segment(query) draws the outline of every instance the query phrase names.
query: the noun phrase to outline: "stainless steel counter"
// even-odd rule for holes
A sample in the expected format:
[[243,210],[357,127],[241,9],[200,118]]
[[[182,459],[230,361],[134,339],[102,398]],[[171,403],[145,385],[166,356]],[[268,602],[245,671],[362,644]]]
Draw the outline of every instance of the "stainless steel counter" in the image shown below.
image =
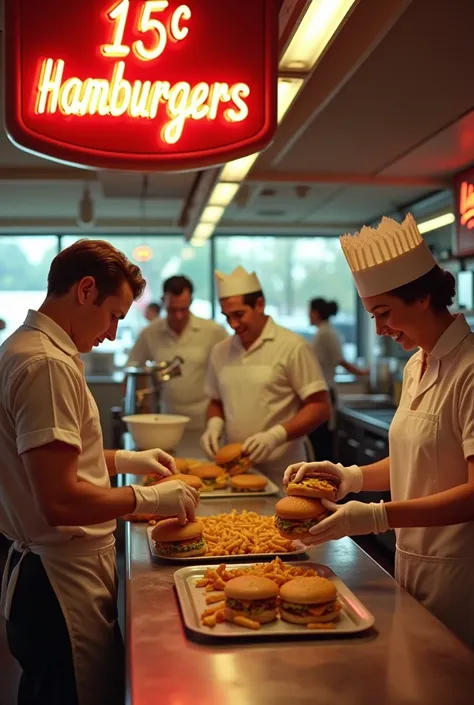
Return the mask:
[[[128,694],[130,705],[201,705],[282,705],[310,703],[314,705],[471,705],[474,685],[474,654],[460,643],[451,633],[412,598],[349,538],[310,550],[310,559],[328,565],[354,592],[375,616],[375,629],[366,635],[348,639],[330,636],[319,640],[258,643],[197,643],[185,634],[173,586],[174,566],[152,562],[143,525],[126,524],[127,576],[126,582]],[[276,499],[251,499],[244,500],[208,500],[200,503],[199,514],[210,514],[242,507],[270,515]],[[196,455],[196,438],[189,437],[180,451],[182,455]]]

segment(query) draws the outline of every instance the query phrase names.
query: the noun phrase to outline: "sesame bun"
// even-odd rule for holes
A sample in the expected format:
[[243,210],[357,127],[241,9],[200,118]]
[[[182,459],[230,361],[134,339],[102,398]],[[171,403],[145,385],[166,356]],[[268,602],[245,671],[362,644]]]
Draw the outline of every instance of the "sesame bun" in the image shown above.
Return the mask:
[[335,500],[340,483],[340,478],[327,472],[311,471],[307,472],[302,480],[296,483],[294,480],[298,470],[294,470],[290,478],[286,491],[289,496],[303,496],[313,498],[326,498],[333,501]]
[[190,540],[201,536],[204,528],[202,523],[195,521],[186,523],[184,526],[180,524],[177,518],[171,518],[159,522],[154,528],[152,532],[152,537],[155,542],[169,542]]
[[181,481],[187,485],[199,491],[203,486],[202,480],[196,476],[189,474],[180,474],[168,476],[162,479],[159,484],[170,481],[177,480]]
[[267,485],[267,480],[263,475],[245,474],[239,474],[231,478],[230,484],[233,490],[237,492],[254,492],[263,491]]
[[[297,624],[324,623],[335,621],[339,617],[340,605],[337,601],[337,590],[331,581],[321,577],[303,577],[293,579],[281,587],[280,596],[281,600],[280,611],[281,618],[285,621]],[[298,612],[298,606],[303,606],[302,612]],[[294,611],[290,608],[293,604],[295,607]],[[306,605],[308,610],[304,609]]]
[[259,576],[244,575],[233,579],[226,583],[224,591],[225,597],[241,600],[260,600],[270,598],[277,597],[279,593],[279,589],[275,582],[267,578]]
[[187,459],[181,458],[174,458],[177,471],[180,474],[188,474],[189,472],[189,463]]

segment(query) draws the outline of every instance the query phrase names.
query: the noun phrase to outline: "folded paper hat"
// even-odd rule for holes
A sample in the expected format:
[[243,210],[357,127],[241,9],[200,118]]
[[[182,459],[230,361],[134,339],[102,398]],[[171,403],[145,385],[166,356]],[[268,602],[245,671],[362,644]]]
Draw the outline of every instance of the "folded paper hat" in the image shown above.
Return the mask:
[[255,272],[249,273],[242,267],[238,266],[229,276],[217,270],[215,272],[215,277],[217,286],[218,298],[221,299],[258,292],[262,289],[260,282]]
[[409,213],[401,225],[389,218],[384,217],[377,229],[364,226],[358,234],[340,236],[340,243],[356,284],[360,296],[364,298],[388,292],[416,280],[432,269],[437,263],[421,235],[415,220]]

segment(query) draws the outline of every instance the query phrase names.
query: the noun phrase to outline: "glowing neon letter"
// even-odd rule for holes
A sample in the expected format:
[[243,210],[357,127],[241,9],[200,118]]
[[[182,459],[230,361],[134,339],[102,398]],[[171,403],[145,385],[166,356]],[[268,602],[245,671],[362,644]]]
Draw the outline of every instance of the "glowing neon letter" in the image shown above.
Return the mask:
[[244,120],[248,117],[249,111],[247,104],[243,101],[250,96],[250,89],[248,85],[243,83],[237,83],[230,88],[231,99],[234,103],[237,109],[229,108],[225,113],[225,117],[231,122],[240,122]]
[[36,113],[43,115],[46,111],[50,113],[55,113],[58,107],[59,95],[65,66],[65,62],[61,59],[53,63],[53,59],[48,59],[43,62],[41,70],[36,107]]
[[464,181],[461,186],[459,210],[460,212],[460,220],[461,224],[466,226],[470,230],[474,228],[474,185]]
[[172,16],[170,26],[171,34],[173,38],[177,41],[181,41],[185,39],[189,32],[189,28],[180,26],[181,20],[190,20],[192,15],[191,11],[189,7],[185,5],[180,5],[175,11]]
[[118,117],[124,114],[129,108],[131,98],[132,90],[130,82],[124,79],[125,66],[125,62],[120,61],[115,66],[110,87],[109,101],[110,107],[110,114],[115,117]]
[[130,52],[130,47],[123,44],[123,40],[128,16],[130,7],[130,0],[122,0],[107,13],[107,17],[113,21],[118,20],[116,28],[114,29],[113,40],[111,44],[106,44],[101,47],[101,51],[104,56],[119,58],[127,56]]
[[163,12],[169,5],[168,0],[150,0],[146,2],[141,11],[138,26],[139,31],[143,33],[154,31],[156,35],[156,42],[154,47],[150,49],[146,48],[142,40],[136,41],[133,46],[134,50],[138,57],[146,61],[150,61],[159,57],[165,49],[167,44],[167,33],[166,28],[162,22],[151,17],[153,12]]

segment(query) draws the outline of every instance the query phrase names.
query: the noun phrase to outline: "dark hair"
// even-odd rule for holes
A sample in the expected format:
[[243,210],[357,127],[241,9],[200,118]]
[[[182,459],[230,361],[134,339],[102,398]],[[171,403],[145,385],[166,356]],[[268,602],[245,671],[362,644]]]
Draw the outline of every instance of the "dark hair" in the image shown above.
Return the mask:
[[424,275],[409,283],[388,292],[390,295],[400,299],[406,304],[410,304],[428,295],[430,296],[430,305],[433,310],[439,312],[452,305],[456,292],[456,284],[454,276],[449,272],[442,269],[437,265]]
[[311,311],[318,313],[322,321],[326,321],[331,317],[337,315],[339,309],[338,304],[334,301],[328,301],[323,298],[313,298],[310,303],[310,307]]
[[264,294],[262,290],[243,295],[243,304],[252,308],[255,308],[257,303],[260,298],[264,299]]
[[100,306],[107,297],[117,294],[122,283],[126,281],[132,289],[134,300],[138,299],[142,294],[146,284],[139,267],[131,263],[124,254],[105,241],[99,240],[88,240],[82,239],[67,248],[54,258],[49,271],[47,295],[55,297],[63,296],[69,292],[74,284],[89,276],[94,278],[98,292],[96,304]]
[[169,278],[164,282],[163,287],[163,294],[170,294],[178,296],[184,293],[184,291],[188,290],[192,296],[194,292],[194,287],[190,279],[185,276],[181,275],[177,275]]
[[162,308],[160,304],[155,302],[152,302],[148,304],[146,308],[148,309],[152,309],[154,311],[158,314],[161,312],[161,308]]

